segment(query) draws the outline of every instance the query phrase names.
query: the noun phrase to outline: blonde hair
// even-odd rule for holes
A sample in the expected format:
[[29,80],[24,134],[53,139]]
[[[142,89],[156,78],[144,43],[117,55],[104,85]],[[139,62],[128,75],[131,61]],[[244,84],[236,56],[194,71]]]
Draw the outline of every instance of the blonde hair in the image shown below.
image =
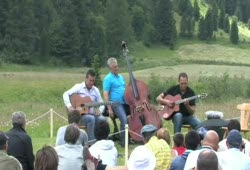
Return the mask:
[[109,58],[107,61],[107,65],[110,67],[113,63],[117,64],[117,59],[115,58]]

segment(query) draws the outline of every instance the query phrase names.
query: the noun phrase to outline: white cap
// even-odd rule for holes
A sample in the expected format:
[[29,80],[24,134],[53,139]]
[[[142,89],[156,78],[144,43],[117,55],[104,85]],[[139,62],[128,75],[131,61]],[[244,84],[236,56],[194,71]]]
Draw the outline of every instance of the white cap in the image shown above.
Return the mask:
[[128,170],[154,170],[156,164],[156,160],[155,156],[152,151],[148,148],[146,146],[142,145],[143,146],[137,146],[132,152],[130,156],[127,164]]
[[222,112],[218,111],[208,111],[206,112],[205,112],[207,119],[218,118],[223,118],[223,116],[224,116]]

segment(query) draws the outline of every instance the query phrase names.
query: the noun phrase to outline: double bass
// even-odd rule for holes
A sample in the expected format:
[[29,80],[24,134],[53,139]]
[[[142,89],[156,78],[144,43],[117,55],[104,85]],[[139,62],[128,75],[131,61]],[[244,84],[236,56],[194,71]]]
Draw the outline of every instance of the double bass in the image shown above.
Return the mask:
[[130,109],[130,116],[128,119],[129,133],[133,140],[139,142],[143,141],[142,140],[140,133],[142,127],[147,124],[151,124],[155,125],[158,129],[162,126],[162,122],[161,117],[155,107],[149,104],[149,98],[150,94],[147,86],[144,82],[140,80],[136,80],[133,74],[128,56],[128,49],[125,42],[123,40],[122,44],[123,50],[123,54],[125,57],[127,63],[127,67],[129,74],[130,81],[128,85],[126,87],[124,96],[125,102],[129,105]]

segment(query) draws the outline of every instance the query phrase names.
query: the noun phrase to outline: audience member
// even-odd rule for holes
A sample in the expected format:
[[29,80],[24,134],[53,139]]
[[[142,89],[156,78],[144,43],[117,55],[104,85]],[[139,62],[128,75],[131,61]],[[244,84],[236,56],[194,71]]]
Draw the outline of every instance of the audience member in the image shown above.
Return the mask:
[[201,151],[198,157],[197,161],[197,165],[196,170],[216,170],[220,169],[218,167],[218,160],[217,156],[215,152],[211,150],[204,150],[202,151]]
[[[240,131],[241,131],[241,127],[240,122],[236,119],[231,119],[228,123],[227,129],[226,132],[227,133],[232,130],[234,129]],[[243,143],[242,152],[250,157],[250,142],[246,139],[243,138]],[[226,144],[226,139],[222,140],[220,143],[219,141],[219,145],[218,152],[224,151],[228,149],[227,145]]]
[[208,130],[212,130],[216,131],[219,136],[219,139],[220,141],[223,140],[224,131],[223,131],[222,127],[226,127],[228,123],[228,121],[224,120],[223,117],[223,113],[218,111],[209,111],[205,112],[207,120],[206,120],[202,122],[201,123],[201,127],[203,127],[207,129]]
[[43,146],[42,148],[37,151],[35,161],[35,170],[57,170],[58,166],[59,159],[57,154],[54,148],[50,146]]
[[95,126],[94,133],[95,131],[95,136],[97,140],[89,149],[91,155],[97,159],[101,159],[103,164],[105,164],[108,166],[115,166],[117,163],[117,159],[118,153],[114,143],[112,140],[108,140],[108,138],[110,131],[109,123],[105,120],[100,122]]
[[185,165],[184,170],[189,170],[196,167],[197,161],[198,156],[200,152],[206,149],[208,149],[212,150],[216,152],[218,148],[219,137],[217,133],[215,131],[211,130],[208,130],[204,138],[201,142],[201,149],[191,152],[188,156]]
[[162,170],[169,169],[172,158],[171,157],[171,150],[169,146],[165,140],[156,138],[156,134],[157,128],[153,125],[149,124],[142,127],[141,132],[142,137],[146,147],[147,147],[154,153],[156,160],[156,165],[155,170]]
[[18,159],[18,160],[22,165],[23,170],[33,170],[34,168],[34,157],[33,150],[32,141],[30,137],[26,132],[25,130],[26,124],[26,117],[25,113],[21,111],[17,111],[12,114],[12,122],[13,128],[9,130],[6,134],[9,138],[8,145],[8,151],[7,149],[8,154],[13,156]]
[[187,149],[183,154],[173,159],[172,164],[171,162],[170,170],[183,170],[186,162],[186,160],[190,152],[193,152],[191,151],[196,150],[200,143],[200,139],[199,134],[194,130],[190,130],[185,136],[185,146]]
[[13,156],[9,156],[7,153],[8,143],[8,137],[2,132],[0,132],[0,169],[3,170],[22,170],[22,166],[18,160],[14,157]]
[[239,131],[234,129],[232,130],[230,130],[226,141],[226,144],[228,148],[229,149],[222,152],[218,152],[218,154],[219,164],[222,169],[223,170],[250,170],[250,157],[241,152],[240,150],[243,144],[242,137]]
[[129,170],[154,170],[156,167],[156,159],[154,154],[149,148],[144,145],[140,145],[142,146],[137,146],[132,152],[130,156],[128,161],[127,166]]
[[[68,113],[68,122],[69,124],[76,123],[74,124],[79,125],[80,119],[81,121],[81,116],[78,110],[74,110]],[[64,139],[65,133],[67,126],[67,125],[63,126],[58,129],[56,140],[56,144],[55,144],[56,146],[59,145],[65,144],[65,140]],[[82,129],[80,129],[80,133],[79,137],[77,141],[77,144],[81,144],[83,145],[88,144],[88,137],[86,132]]]
[[64,139],[66,143],[62,145],[56,146],[55,149],[58,155],[59,159],[59,163],[58,170],[81,170],[81,168],[83,164],[83,146],[81,145],[77,145],[76,143],[79,137],[80,133],[80,131],[78,127],[74,124],[71,124],[67,126]]
[[186,148],[184,146],[184,135],[180,132],[176,132],[178,133],[175,133],[173,137],[174,145],[173,149],[177,151],[178,155],[179,156],[183,154],[186,150]]

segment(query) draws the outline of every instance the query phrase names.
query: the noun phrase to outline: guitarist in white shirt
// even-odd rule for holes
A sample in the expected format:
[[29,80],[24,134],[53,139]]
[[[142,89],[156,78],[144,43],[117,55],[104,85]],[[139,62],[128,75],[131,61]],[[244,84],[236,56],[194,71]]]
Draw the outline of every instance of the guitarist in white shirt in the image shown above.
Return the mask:
[[[166,91],[162,93],[156,98],[157,102],[163,105],[168,108],[169,108],[170,112],[167,117],[163,117],[163,118],[168,120],[172,118],[172,119],[174,126],[174,133],[180,132],[181,130],[181,126],[184,124],[192,125],[190,126],[194,129],[198,129],[200,126],[200,120],[199,120],[194,116],[195,110],[195,99],[191,100],[184,100],[187,98],[195,96],[195,94],[193,90],[189,87],[188,86],[188,77],[186,73],[180,73],[178,78],[178,82],[179,84],[174,86],[170,88]],[[177,106],[176,102],[177,100],[182,101],[180,100],[184,101],[182,102]]]
[[[80,83],[76,84],[70,89],[65,92],[64,91],[63,97],[64,103],[67,108],[69,112],[79,108],[73,104],[70,97],[74,94],[78,94],[76,95],[79,96],[80,103],[82,99],[88,99],[88,103],[94,102],[103,103],[103,100],[100,94],[99,90],[95,85],[94,87],[95,80],[95,76],[96,76],[94,71],[90,69],[90,70],[87,71],[86,76],[85,82]],[[95,109],[92,107],[87,108],[87,113],[82,113],[81,120],[81,124],[87,127],[87,132],[90,146],[94,143],[95,136],[94,135],[94,131],[95,123],[98,121],[105,120],[106,118],[100,114],[104,113],[103,112],[105,107],[104,105],[100,105],[98,109]],[[81,105],[79,106],[81,106],[85,103],[81,103]]]

